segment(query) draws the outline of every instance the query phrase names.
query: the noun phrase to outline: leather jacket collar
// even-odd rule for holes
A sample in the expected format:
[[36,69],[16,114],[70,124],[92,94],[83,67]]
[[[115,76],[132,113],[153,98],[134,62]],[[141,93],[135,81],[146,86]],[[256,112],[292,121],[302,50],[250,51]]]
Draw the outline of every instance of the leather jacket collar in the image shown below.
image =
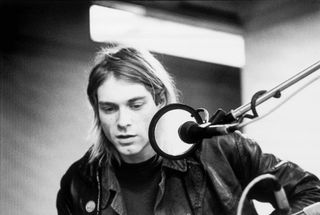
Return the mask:
[[[103,162],[99,162],[96,172],[94,177],[93,173],[93,166],[89,167],[83,166],[86,170],[84,173],[89,171],[92,178],[95,177],[98,182],[99,192],[99,196],[101,195],[101,208],[104,209],[107,205],[111,203],[111,206],[116,209],[119,214],[123,213],[122,208],[117,205],[112,205],[116,202],[121,202],[122,200],[119,195],[120,187],[116,178],[113,167],[110,165],[102,165]],[[162,167],[177,171],[183,172],[187,172],[187,159],[177,160],[170,160],[163,158]]]

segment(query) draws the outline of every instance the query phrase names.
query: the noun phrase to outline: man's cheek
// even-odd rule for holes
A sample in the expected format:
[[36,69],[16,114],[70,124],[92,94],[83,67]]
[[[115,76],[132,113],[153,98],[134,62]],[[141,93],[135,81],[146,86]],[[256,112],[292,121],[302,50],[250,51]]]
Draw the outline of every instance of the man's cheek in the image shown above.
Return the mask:
[[110,134],[112,133],[109,126],[105,124],[102,124],[102,128],[105,135],[108,139],[110,139],[112,135]]

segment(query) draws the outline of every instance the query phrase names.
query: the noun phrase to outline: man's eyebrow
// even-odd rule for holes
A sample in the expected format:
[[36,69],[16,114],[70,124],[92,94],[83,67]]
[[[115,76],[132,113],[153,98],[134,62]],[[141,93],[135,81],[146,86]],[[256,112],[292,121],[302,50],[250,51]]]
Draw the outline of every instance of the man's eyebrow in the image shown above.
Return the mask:
[[[137,96],[139,97],[135,97],[128,100],[128,103],[130,103],[140,100],[145,100],[146,96]],[[115,103],[106,101],[99,101],[98,104],[101,105],[105,106],[108,105],[116,105]]]
[[107,102],[101,101],[97,104],[104,106],[111,105],[115,105],[115,104],[111,102]]
[[130,103],[140,100],[145,100],[146,97],[144,96],[141,96],[133,98],[129,100],[128,99],[128,103]]

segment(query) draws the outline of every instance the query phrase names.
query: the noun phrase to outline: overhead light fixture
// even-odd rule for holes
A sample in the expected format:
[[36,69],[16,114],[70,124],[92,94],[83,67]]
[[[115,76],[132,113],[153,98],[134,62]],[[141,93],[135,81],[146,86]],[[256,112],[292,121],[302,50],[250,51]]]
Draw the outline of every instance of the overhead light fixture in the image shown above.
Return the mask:
[[97,5],[90,6],[90,36],[93,41],[100,42],[114,41],[132,44],[145,47],[151,51],[186,58],[236,67],[243,67],[245,63],[244,44],[244,40],[242,36],[238,35],[179,23],[145,16],[146,13],[144,9],[135,8],[134,12]]

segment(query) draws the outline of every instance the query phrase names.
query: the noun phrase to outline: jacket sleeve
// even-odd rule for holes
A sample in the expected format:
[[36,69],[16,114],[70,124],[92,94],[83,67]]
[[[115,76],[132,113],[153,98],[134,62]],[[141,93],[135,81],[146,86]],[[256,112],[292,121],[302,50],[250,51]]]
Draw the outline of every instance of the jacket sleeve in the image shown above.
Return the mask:
[[[257,143],[249,138],[245,138],[243,135],[235,133],[236,143],[242,168],[242,172],[240,177],[242,180],[243,185],[247,185],[252,180],[259,175],[267,173],[275,175],[284,189],[293,213],[301,210],[305,207],[313,203],[320,201],[320,181],[316,176],[302,169],[296,164],[292,162],[285,162],[271,154],[262,153],[261,149]],[[268,192],[270,184],[262,181],[256,185],[249,195],[250,198],[260,201],[269,201],[276,209],[277,207],[272,193]],[[276,210],[272,214],[278,214]]]
[[56,204],[58,215],[72,215],[71,208],[72,204],[72,200],[70,192],[70,177],[68,171],[62,178],[60,184],[60,188],[57,194]]

